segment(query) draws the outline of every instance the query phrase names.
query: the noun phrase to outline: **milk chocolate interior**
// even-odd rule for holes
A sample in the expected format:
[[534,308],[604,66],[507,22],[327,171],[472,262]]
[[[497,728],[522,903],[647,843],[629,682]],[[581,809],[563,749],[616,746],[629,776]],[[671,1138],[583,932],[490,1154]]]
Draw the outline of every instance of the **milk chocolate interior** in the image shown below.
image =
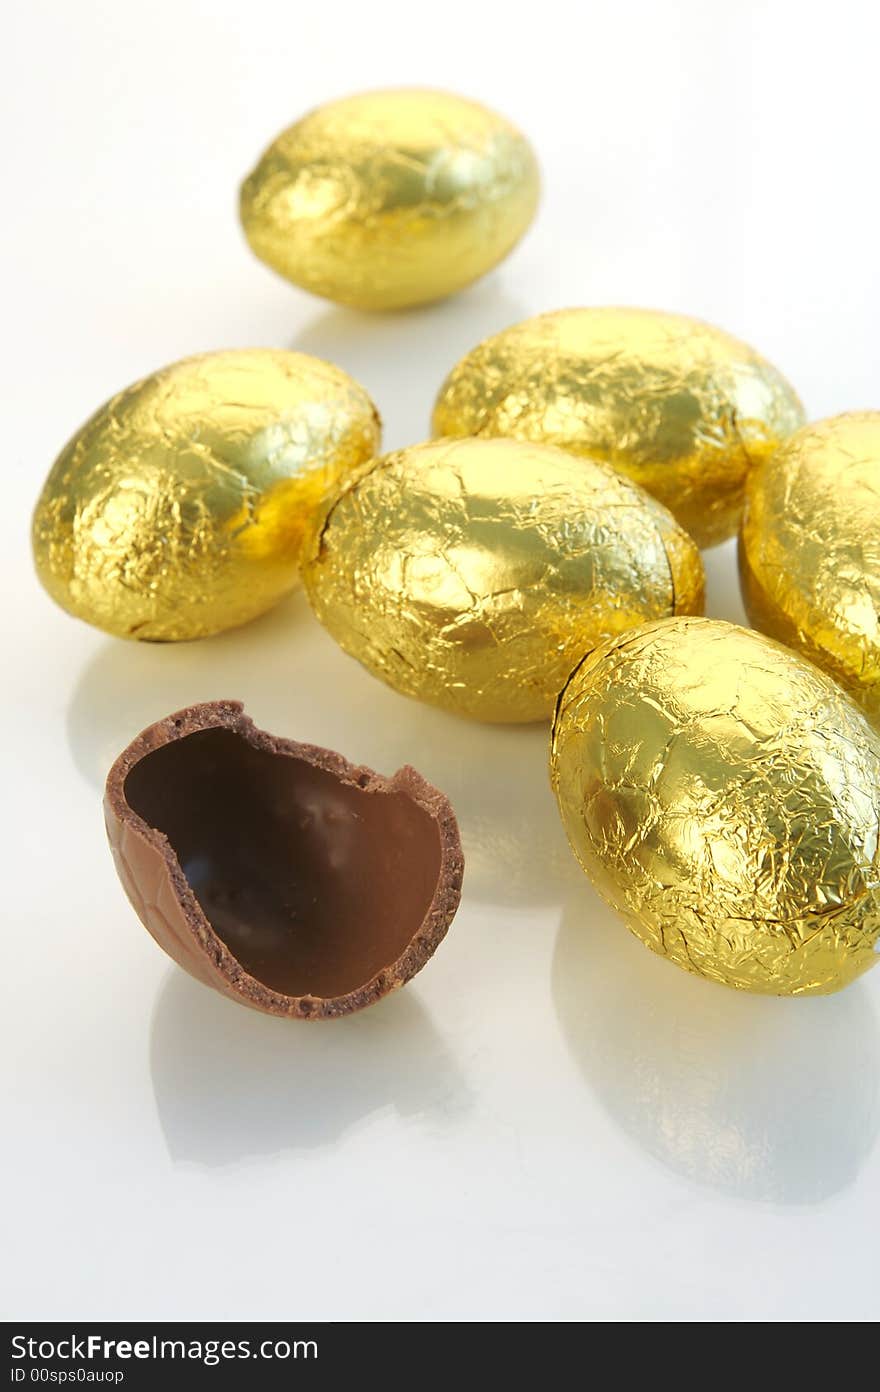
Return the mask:
[[297,757],[255,747],[232,730],[212,727],[174,740],[147,754],[132,767],[125,780],[125,800],[138,816],[168,838],[188,883],[217,935],[247,972],[270,989],[292,996],[335,997],[357,989],[401,956],[425,918],[439,881],[442,845],[437,822],[406,793],[368,789]]

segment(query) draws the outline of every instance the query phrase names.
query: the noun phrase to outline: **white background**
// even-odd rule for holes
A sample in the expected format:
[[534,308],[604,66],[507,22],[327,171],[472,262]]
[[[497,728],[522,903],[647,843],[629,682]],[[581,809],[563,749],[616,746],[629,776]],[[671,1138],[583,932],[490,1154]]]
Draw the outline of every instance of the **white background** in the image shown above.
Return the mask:
[[[5,714],[3,971],[5,1314],[16,1317],[651,1319],[864,1319],[876,1313],[876,1253],[880,1184],[880,971],[836,998],[799,1001],[747,998],[690,978],[645,952],[599,905],[568,853],[545,780],[546,730],[496,729],[457,721],[393,695],[337,651],[297,598],[244,631],[198,644],[151,648],[111,640],[55,610],[31,576],[28,515],[54,454],[95,405],[138,375],[195,350],[251,344],[293,346],[338,360],[375,393],[392,447],[424,437],[433,395],[448,366],[482,336],[530,314],[563,305],[624,302],[697,313],[754,342],[792,378],[813,416],[878,405],[877,7],[857,4],[707,3],[325,3],[213,0],[30,0],[6,19],[4,234],[2,597]],[[143,725],[192,700],[240,695],[259,724],[390,771],[410,760],[448,791],[459,811],[469,864],[463,906],[444,946],[412,987],[361,1016],[321,1027],[261,1018],[201,988],[163,958],[125,902],[104,843],[99,793],[108,762]],[[236,226],[236,186],[270,138],[312,104],[368,86],[422,83],[458,89],[508,113],[534,138],[546,175],[543,207],[532,233],[502,269],[468,294],[424,312],[367,319],[291,289],[252,258]],[[710,613],[740,617],[730,547],[708,555]]]

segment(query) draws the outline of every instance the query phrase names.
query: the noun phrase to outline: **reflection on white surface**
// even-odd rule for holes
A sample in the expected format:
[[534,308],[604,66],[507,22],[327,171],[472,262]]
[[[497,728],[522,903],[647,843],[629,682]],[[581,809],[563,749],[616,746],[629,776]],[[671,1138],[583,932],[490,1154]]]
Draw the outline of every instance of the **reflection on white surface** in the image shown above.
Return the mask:
[[330,360],[345,369],[370,391],[383,419],[383,449],[396,449],[428,438],[434,399],[445,377],[457,360],[484,338],[536,312],[509,292],[510,274],[503,271],[478,284],[461,296],[419,309],[382,314],[370,314],[337,307],[321,312],[286,346]]
[[[374,390],[392,448],[424,435],[438,383],[459,353],[506,323],[565,304],[638,304],[698,315],[753,343],[791,377],[813,418],[877,402],[877,189],[874,121],[853,119],[859,96],[876,86],[880,7],[637,1],[543,5],[533,24],[511,24],[509,4],[451,4],[426,39],[403,0],[344,6],[317,6],[257,0],[244,17],[240,1],[154,0],[147,25],[136,5],[49,0],[14,8],[20,48],[40,61],[11,64],[3,95],[15,104],[7,165],[15,198],[4,306],[10,362],[0,561],[6,595],[7,807],[5,816],[7,940],[4,1061],[6,1318],[73,1321],[194,1319],[804,1321],[875,1320],[880,1145],[873,1146],[880,968],[841,997],[815,1002],[747,1001],[682,977],[594,910],[578,869],[547,869],[560,842],[544,787],[542,734],[454,724],[382,689],[337,655],[297,601],[242,634],[174,650],[111,642],[57,611],[31,576],[27,521],[47,468],[72,431],[112,391],[164,362],[212,347],[288,343],[341,360]],[[137,728],[179,705],[220,694],[243,697],[259,724],[337,747],[387,770],[407,756],[446,785],[460,807],[470,858],[463,910],[429,968],[401,995],[346,1023],[289,1027],[225,1002],[165,964],[116,886],[101,824],[98,787],[109,762]],[[414,319],[349,316],[288,286],[248,254],[235,219],[235,184],[276,129],[331,96],[406,80],[460,90],[511,116],[533,139],[547,177],[536,228],[493,278]],[[732,618],[738,600],[725,547],[707,554],[713,612]],[[431,1032],[432,1020],[472,1089],[467,1111],[446,1112],[463,1083]],[[554,1012],[548,963],[563,906],[578,891],[560,938]],[[839,1191],[825,1206],[783,1211],[754,1197],[816,1198]],[[64,705],[68,718],[81,778],[65,746]],[[147,1065],[153,1010],[156,1095]]]
[[301,593],[253,625],[202,642],[155,645],[108,640],[83,672],[68,708],[68,736],[76,765],[91,782],[101,786],[113,759],[143,727],[190,703],[219,698],[240,698],[255,721],[274,733],[333,748],[388,775],[407,762],[412,764],[449,796],[459,818],[466,860],[465,895],[511,904],[557,904],[579,877],[564,836],[547,777],[547,725],[498,727],[453,717],[396,694],[342,653],[311,616]]
[[349,1128],[390,1107],[402,1118],[428,1118],[442,1125],[460,1116],[472,1104],[464,1082],[413,989],[398,992],[364,1012],[334,1022],[292,1022],[265,1016],[229,1001],[175,968],[167,976],[155,1006],[150,1049],[152,1075],[158,1113],[171,1156],[175,1161],[220,1166],[247,1158],[333,1145]]
[[645,949],[586,887],[571,898],[561,920],[553,968],[554,999],[566,1039],[587,1080],[609,1112],[636,1143],[681,1175],[738,1198],[789,1205],[820,1203],[852,1182],[874,1146],[880,1121],[880,1034],[867,990],[860,983],[837,995],[799,1000],[752,996],[710,984],[676,969]]
[[737,576],[736,543],[735,539],[702,553],[706,577],[706,613],[711,617],[749,626],[742,603]]

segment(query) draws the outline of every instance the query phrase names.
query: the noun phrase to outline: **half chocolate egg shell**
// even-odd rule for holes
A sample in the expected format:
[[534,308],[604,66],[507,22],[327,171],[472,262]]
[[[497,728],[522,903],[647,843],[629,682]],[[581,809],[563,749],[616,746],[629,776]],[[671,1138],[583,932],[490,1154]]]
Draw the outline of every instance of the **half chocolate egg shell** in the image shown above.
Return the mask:
[[139,917],[160,946],[195,978],[248,1006],[275,1015],[309,1019],[335,1018],[365,1007],[407,982],[429,959],[444,936],[459,904],[464,863],[457,824],[449,800],[408,765],[388,779],[331,751],[277,737],[257,729],[237,701],[219,701],[189,707],[145,729],[118,758],[107,776],[105,799],[107,833],[120,879]]

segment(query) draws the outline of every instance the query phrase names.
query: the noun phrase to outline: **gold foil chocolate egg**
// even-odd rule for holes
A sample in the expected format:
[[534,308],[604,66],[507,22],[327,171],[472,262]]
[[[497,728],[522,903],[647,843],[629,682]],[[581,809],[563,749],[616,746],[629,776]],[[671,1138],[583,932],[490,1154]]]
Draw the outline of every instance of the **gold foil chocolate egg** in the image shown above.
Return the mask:
[[804,427],[788,440],[771,460],[763,463],[750,474],[739,550],[740,572],[744,602],[751,621],[759,629],[799,650],[842,682],[873,716],[880,713],[880,416],[880,411],[846,414]]
[[574,671],[559,700],[551,741],[551,777],[573,852],[597,888],[647,946],[685,969],[735,988],[777,995],[825,994],[844,986],[877,961],[880,938],[880,740],[857,705],[829,676],[772,640],[725,622],[696,618],[672,619],[645,625],[603,644]]
[[257,256],[294,284],[334,301],[361,309],[394,309],[439,299],[458,291],[487,273],[512,250],[532,221],[539,197],[539,174],[534,154],[524,137],[507,120],[473,101],[448,93],[416,89],[374,91],[329,103],[311,112],[276,138],[242,186],[239,206],[245,235]]
[[549,718],[562,683],[579,657],[604,639],[648,618],[701,610],[703,575],[698,549],[654,499],[603,464],[578,459],[551,447],[508,441],[467,440],[426,443],[383,457],[346,482],[303,560],[303,582],[316,615],[343,648],[396,690],[463,715],[512,723]]
[[245,623],[270,608],[297,584],[300,551],[309,525],[338,479],[377,452],[381,423],[367,392],[338,367],[299,353],[246,348],[184,359],[141,380],[108,401],[71,439],[51,469],[33,519],[33,548],[39,580],[62,608],[113,635],[157,641],[194,639]]
[[663,502],[701,546],[711,546],[735,534],[740,520],[746,474],[804,422],[803,408],[791,386],[769,362],[731,335],[690,317],[632,308],[584,308],[542,314],[491,337],[471,351],[452,370],[441,389],[434,409],[433,430],[436,436],[502,436],[548,443],[610,464]]

